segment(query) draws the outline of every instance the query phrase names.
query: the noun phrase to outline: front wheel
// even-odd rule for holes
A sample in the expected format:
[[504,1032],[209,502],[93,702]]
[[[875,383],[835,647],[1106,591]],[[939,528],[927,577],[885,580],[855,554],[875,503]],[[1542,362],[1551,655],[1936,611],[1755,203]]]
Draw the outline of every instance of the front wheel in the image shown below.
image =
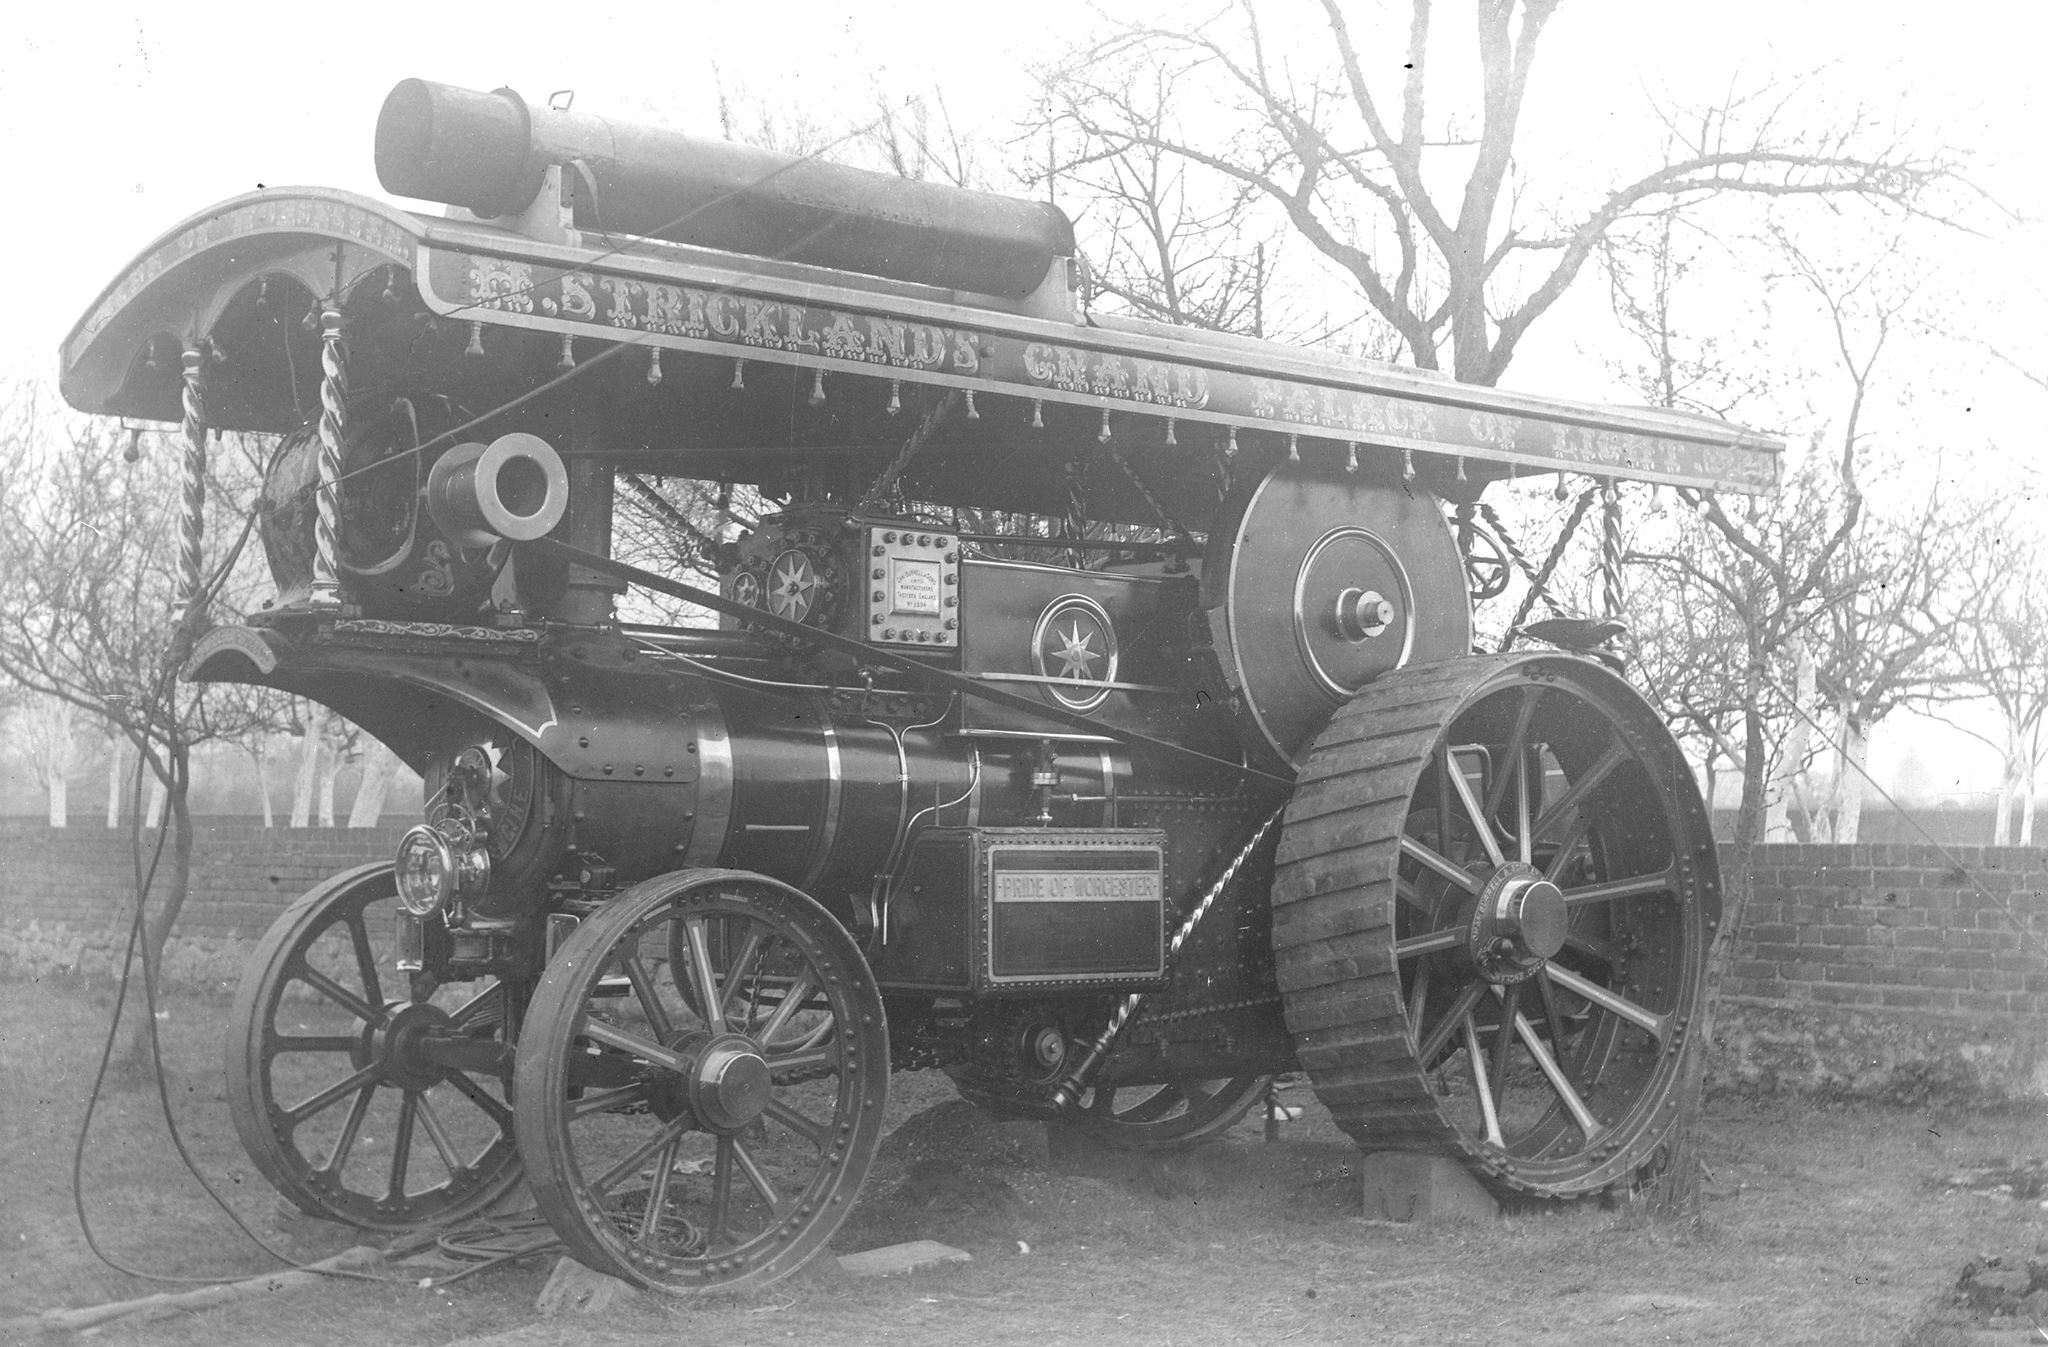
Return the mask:
[[790,887],[752,873],[692,869],[651,879],[622,893],[584,921],[548,964],[522,1036],[515,1079],[517,1133],[539,1207],[574,1257],[594,1268],[664,1291],[735,1290],[767,1284],[796,1270],[820,1251],[846,1217],[879,1146],[891,1062],[880,992],[851,937],[824,908]]
[[235,1128],[258,1171],[308,1214],[373,1230],[397,1230],[459,1219],[487,1206],[517,1183],[521,1173],[504,1079],[492,1074],[436,1065],[426,1050],[429,1038],[471,1038],[503,1048],[514,1036],[520,989],[494,980],[442,987],[420,974],[398,985],[396,973],[380,969],[379,949],[394,928],[397,904],[390,863],[354,868],[317,886],[285,909],[252,954],[232,1009],[226,1065],[227,1100]]

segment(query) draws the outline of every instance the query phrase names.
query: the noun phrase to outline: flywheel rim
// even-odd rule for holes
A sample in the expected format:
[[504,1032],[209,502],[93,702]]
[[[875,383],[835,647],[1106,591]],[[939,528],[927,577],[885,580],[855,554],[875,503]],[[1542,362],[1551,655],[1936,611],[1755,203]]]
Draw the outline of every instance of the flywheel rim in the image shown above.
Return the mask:
[[[1718,874],[1706,811],[1684,760],[1654,711],[1622,680],[1587,661],[1547,653],[1452,661],[1393,673],[1341,710],[1311,751],[1285,819],[1274,884],[1276,961],[1285,1011],[1303,1066],[1338,1122],[1367,1149],[1412,1149],[1459,1155],[1497,1189],[1558,1198],[1597,1190],[1653,1163],[1675,1116],[1680,1057],[1703,983],[1706,948],[1719,918]],[[1492,818],[1490,849],[1474,818]]]

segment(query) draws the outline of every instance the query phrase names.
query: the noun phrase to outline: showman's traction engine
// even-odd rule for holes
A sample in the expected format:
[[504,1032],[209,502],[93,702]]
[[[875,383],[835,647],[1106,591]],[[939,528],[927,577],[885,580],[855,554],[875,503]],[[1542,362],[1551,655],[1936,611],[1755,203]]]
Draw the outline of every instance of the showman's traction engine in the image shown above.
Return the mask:
[[1630,1182],[1659,1161],[1720,901],[1707,811],[1661,719],[1602,661],[1562,650],[1476,655],[1470,615],[1486,483],[1541,472],[1750,492],[1771,488],[1778,446],[1710,419],[1546,400],[1312,350],[1087,312],[1069,222],[1055,207],[893,178],[411,80],[385,102],[375,156],[386,189],[447,206],[431,215],[328,189],[271,189],[229,200],[176,227],[111,283],[62,348],[64,396],[88,412],[180,424],[189,580],[196,583],[210,432],[267,432],[277,443],[256,512],[278,595],[261,613],[196,635],[186,676],[266,685],[331,706],[385,742],[425,778],[424,818],[387,862],[340,873],[291,904],[257,948],[234,1006],[226,1079],[235,1126],[259,1170],[305,1212],[386,1232],[478,1213],[524,1177],[567,1249],[589,1266],[664,1290],[756,1286],[802,1266],[839,1228],[877,1151],[891,1068],[944,1068],[966,1098],[1007,1117],[1060,1121],[1112,1147],[1179,1148],[1219,1134],[1294,1070],[1362,1147],[1450,1153],[1502,1193],[1567,1197]]

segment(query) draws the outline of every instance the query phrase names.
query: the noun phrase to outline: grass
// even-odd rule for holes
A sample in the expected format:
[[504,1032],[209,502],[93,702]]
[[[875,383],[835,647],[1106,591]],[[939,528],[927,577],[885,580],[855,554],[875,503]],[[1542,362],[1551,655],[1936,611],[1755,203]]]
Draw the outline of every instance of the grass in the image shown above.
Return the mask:
[[[410,1282],[335,1281],[283,1298],[103,1330],[105,1340],[238,1347],[275,1343],[652,1343],[994,1344],[1151,1343],[1882,1344],[1946,1341],[1944,1297],[1965,1259],[1980,1253],[2030,1256],[2048,1233],[2048,1212],[2037,1205],[1944,1190],[1934,1181],[1963,1164],[2048,1150],[2039,1115],[1836,1108],[1784,1102],[1711,1101],[1705,1150],[1714,1173],[1707,1229],[1683,1235],[1589,1203],[1516,1212],[1489,1226],[1397,1227],[1360,1220],[1352,1148],[1316,1107],[1269,1146],[1251,1121],[1219,1143],[1174,1160],[1076,1176],[1047,1166],[1037,1128],[990,1125],[956,1104],[943,1077],[921,1072],[892,1082],[892,1140],[835,1252],[930,1237],[968,1249],[975,1261],[882,1281],[849,1281],[827,1262],[759,1296],[637,1302],[599,1317],[541,1321],[533,1310],[548,1260],[495,1269],[438,1289]],[[0,1319],[163,1290],[102,1266],[86,1248],[71,1208],[69,1159],[112,997],[70,986],[0,981],[0,1311]],[[278,1266],[240,1236],[184,1173],[165,1139],[153,1092],[129,1089],[106,1096],[86,1168],[87,1209],[104,1247],[130,1264],[166,1274],[250,1274]],[[358,1242],[351,1232],[279,1212],[275,1196],[240,1153],[219,1090],[226,1002],[180,995],[163,1023],[175,1111],[195,1158],[246,1222],[290,1256],[309,1261]]]

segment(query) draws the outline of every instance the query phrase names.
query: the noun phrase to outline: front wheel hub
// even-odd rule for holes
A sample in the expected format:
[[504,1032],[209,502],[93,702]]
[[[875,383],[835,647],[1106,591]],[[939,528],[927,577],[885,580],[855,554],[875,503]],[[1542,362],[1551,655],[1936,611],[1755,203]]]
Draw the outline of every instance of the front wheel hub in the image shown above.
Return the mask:
[[690,1105],[700,1124],[710,1131],[733,1132],[743,1128],[763,1114],[773,1094],[769,1065],[753,1041],[741,1034],[718,1035],[705,1044],[689,1072],[687,1091]]
[[1569,927],[1569,916],[1562,891],[1531,864],[1509,861],[1491,875],[1477,897],[1467,930],[1466,945],[1473,962],[1488,981],[1501,985],[1529,978],[1563,947]]
[[364,1026],[356,1054],[358,1066],[378,1065],[380,1082],[404,1090],[427,1090],[440,1082],[446,1073],[434,1062],[427,1048],[431,1039],[454,1033],[452,1017],[429,1002],[395,1003],[388,1007],[389,1017],[383,1026]]

